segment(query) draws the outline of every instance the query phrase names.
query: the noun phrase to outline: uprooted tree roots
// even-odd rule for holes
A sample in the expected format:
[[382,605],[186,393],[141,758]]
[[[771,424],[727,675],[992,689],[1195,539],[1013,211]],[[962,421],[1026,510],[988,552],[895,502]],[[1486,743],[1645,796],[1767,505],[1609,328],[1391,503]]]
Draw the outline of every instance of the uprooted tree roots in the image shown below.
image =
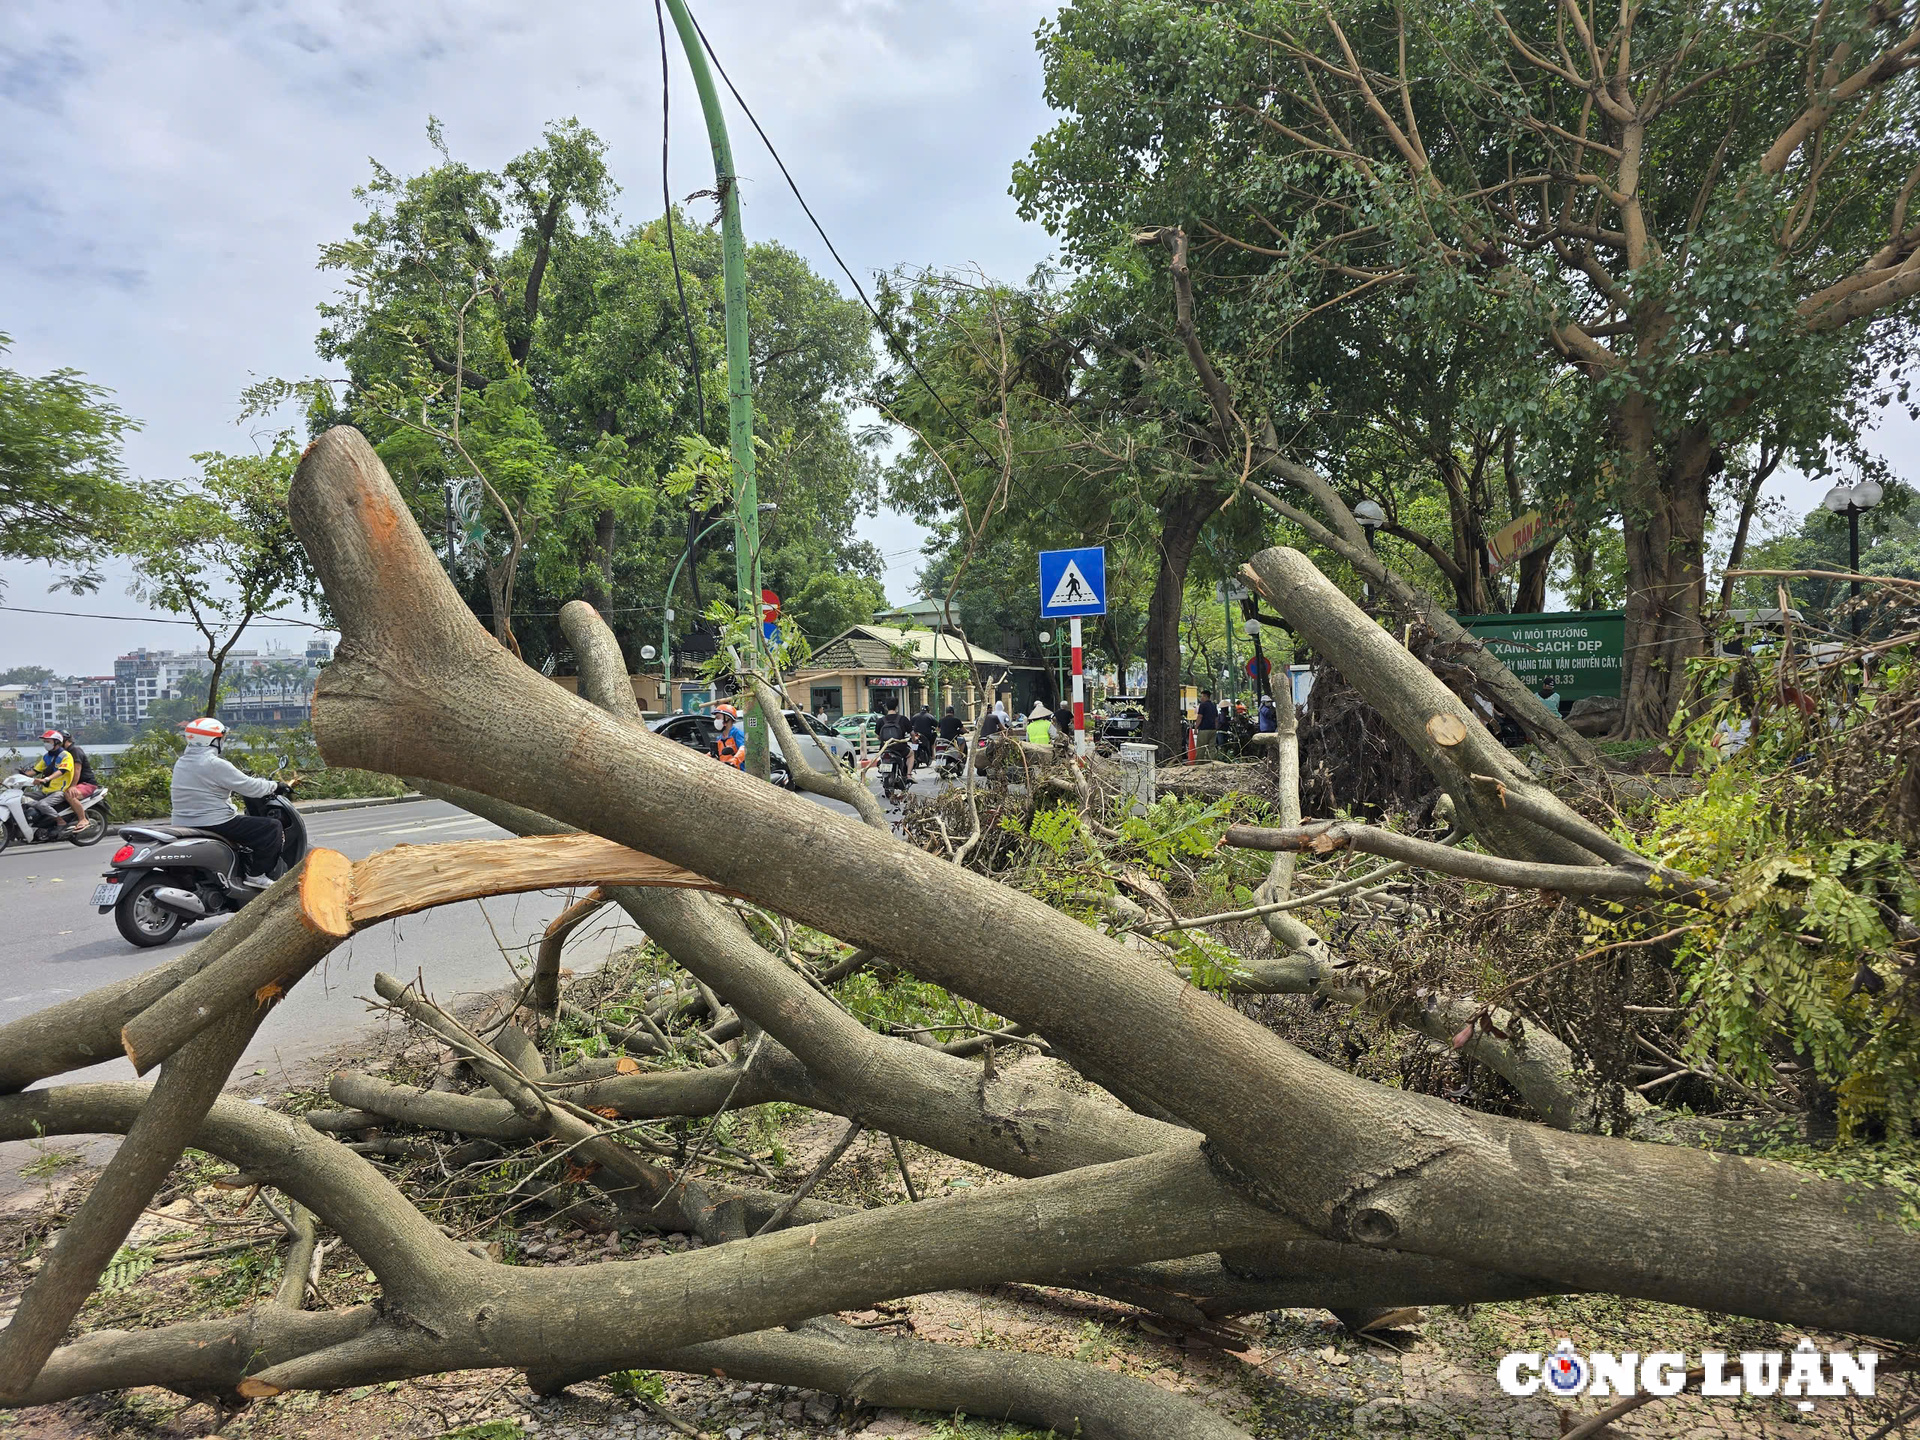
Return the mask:
[[[0,1394],[16,1405],[143,1383],[229,1399],[482,1367],[518,1367],[543,1390],[628,1367],[712,1370],[935,1409],[997,1414],[1088,1436],[1227,1436],[1242,1432],[1200,1407],[1090,1366],[868,1338],[816,1318],[925,1290],[1027,1280],[1082,1288],[1196,1319],[1310,1304],[1351,1311],[1590,1289],[1903,1340],[1920,1335],[1920,1242],[1878,1191],[1758,1160],[1581,1133],[1577,1113],[1544,1125],[1494,1117],[1368,1083],[1312,1059],[1178,975],[1161,959],[936,853],[708,762],[639,728],[612,636],[590,616],[574,616],[582,697],[550,684],[504,651],[461,605],[370,446],[339,428],[311,446],[293,483],[293,514],[344,634],[316,701],[316,734],[330,762],[411,777],[526,838],[397,852],[352,865],[323,851],[194,949],[151,972],[0,1029],[0,1135],[120,1133],[126,1137],[0,1333]],[[343,1079],[328,1131],[219,1096],[263,1012],[359,925],[464,897],[559,885],[595,886],[696,982],[698,1040],[666,1035],[667,1011],[630,1016],[631,1049],[697,1043],[715,1064],[555,1080],[515,1030],[485,1040],[408,987],[382,976],[379,993],[468,1063],[488,1091],[455,1097]],[[1298,823],[1235,837],[1279,856],[1266,895],[1286,894],[1292,851],[1341,844],[1445,871],[1472,862],[1501,882],[1621,901],[1709,892],[1714,882],[1665,872],[1586,823],[1520,770],[1451,693],[1290,550],[1257,556],[1248,577],[1410,745],[1486,854]],[[311,1314],[292,1293],[236,1317],[63,1342],[78,1310],[187,1145],[223,1158],[314,1215],[379,1278],[379,1304]],[[700,1249],[567,1269],[514,1268],[449,1237],[343,1140],[358,1114],[524,1144],[590,1177],[623,1223],[700,1236]],[[854,1211],[760,1186],[700,1180],[643,1122],[785,1099],[1018,1177],[962,1196]],[[819,975],[791,961],[735,902],[829,936],[1005,1018],[1132,1109],[1012,1077],[992,1062],[873,1032],[839,1007]],[[1317,936],[1275,911],[1272,989],[1339,985]],[[157,1084],[23,1087],[124,1050]],[[538,976],[529,1003],[560,1003]]]

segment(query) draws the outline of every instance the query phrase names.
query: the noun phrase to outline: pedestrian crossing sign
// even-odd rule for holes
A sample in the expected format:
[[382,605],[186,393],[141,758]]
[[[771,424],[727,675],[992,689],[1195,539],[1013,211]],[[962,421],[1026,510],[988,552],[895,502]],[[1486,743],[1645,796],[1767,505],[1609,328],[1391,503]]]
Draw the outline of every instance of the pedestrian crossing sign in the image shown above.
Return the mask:
[[1039,552],[1040,615],[1045,618],[1105,615],[1107,608],[1104,546]]

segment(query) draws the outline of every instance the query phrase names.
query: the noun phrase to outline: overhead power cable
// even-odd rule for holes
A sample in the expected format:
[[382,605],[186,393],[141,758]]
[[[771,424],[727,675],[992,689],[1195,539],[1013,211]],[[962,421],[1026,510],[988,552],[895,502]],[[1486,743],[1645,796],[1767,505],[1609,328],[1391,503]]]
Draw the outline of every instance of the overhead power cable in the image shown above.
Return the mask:
[[778,152],[728,74],[695,16],[689,11],[697,34],[711,61],[756,132],[813,227],[875,322],[896,348],[897,353],[939,408],[992,463],[994,452],[977,437],[968,425],[946,402],[914,361],[906,344],[872,303],[858,278],[843,259],[806,200]]
[[673,211],[668,170],[670,122],[670,91],[668,57],[661,0],[655,0],[656,19],[659,36],[662,80],[662,192],[667,241],[690,353],[691,372],[695,391],[699,434],[705,435],[704,401],[701,378],[701,362],[675,242]]

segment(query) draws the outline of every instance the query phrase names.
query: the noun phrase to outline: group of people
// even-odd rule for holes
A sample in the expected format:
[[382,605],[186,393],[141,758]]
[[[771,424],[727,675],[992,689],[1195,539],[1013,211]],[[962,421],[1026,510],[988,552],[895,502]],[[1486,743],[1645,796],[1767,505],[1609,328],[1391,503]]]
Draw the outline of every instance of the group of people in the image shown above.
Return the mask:
[[1247,738],[1256,733],[1274,733],[1277,728],[1277,708],[1272,694],[1261,694],[1255,711],[1250,714],[1244,701],[1235,700],[1229,704],[1217,703],[1211,690],[1203,689],[1193,718],[1188,722],[1196,760],[1219,758],[1236,738],[1243,744]]
[[50,728],[39,737],[46,748],[39,760],[17,772],[33,777],[47,798],[62,803],[73,819],[63,821],[55,832],[55,838],[64,837],[88,824],[83,802],[98,790],[97,781],[85,751],[74,740],[69,732]]

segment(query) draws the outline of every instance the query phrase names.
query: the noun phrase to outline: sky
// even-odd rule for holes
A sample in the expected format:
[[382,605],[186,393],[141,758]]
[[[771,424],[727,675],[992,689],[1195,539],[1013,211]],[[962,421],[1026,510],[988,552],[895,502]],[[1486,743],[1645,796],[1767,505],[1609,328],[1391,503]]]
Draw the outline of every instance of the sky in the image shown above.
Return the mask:
[[[320,0],[9,0],[0,67],[0,327],[14,342],[4,364],[33,374],[70,366],[110,389],[144,428],[126,446],[130,471],[153,479],[190,475],[193,453],[253,443],[235,424],[239,392],[255,377],[321,374],[312,343],[332,281],[313,265],[320,243],[349,235],[370,157],[403,174],[432,164],[425,121],[438,115],[456,157],[490,169],[535,144],[546,121],[576,116],[604,139],[629,219],[659,213],[660,63],[654,19],[645,3]],[[1007,190],[1012,165],[1049,124],[1032,34],[1053,6],[1036,0],[698,0],[707,35],[847,261],[862,278],[895,266],[971,266],[1017,281],[1051,253],[1047,235],[1016,218]],[[109,673],[113,656],[137,645],[188,647],[195,633],[179,625],[36,615],[0,609],[0,668],[36,662],[66,673]],[[781,240],[829,275],[835,267],[743,117],[730,116],[748,238]],[[124,569],[92,596],[48,595],[46,568],[0,564],[1,604],[126,617],[151,613],[125,593]],[[678,50],[673,51],[672,192],[680,198],[713,182],[695,97]],[[883,513],[864,529],[887,557],[889,599],[911,599],[921,532],[904,517]],[[1920,426],[1891,421],[1880,445],[1901,475],[1920,480]],[[1815,506],[1826,484],[1783,473],[1770,488],[1795,515]],[[305,632],[291,628],[260,634],[297,647]]]
[[[252,444],[236,423],[239,393],[254,377],[322,374],[312,343],[333,281],[314,268],[319,244],[349,236],[371,157],[403,174],[428,168],[427,116],[439,116],[455,156],[488,169],[535,145],[546,121],[575,116],[606,141],[624,215],[636,220],[660,213],[660,57],[652,5],[520,0],[200,0],[9,0],[0,61],[0,329],[14,340],[4,365],[33,374],[70,366],[110,389],[144,428],[126,446],[130,472],[154,478],[191,475],[193,453]],[[972,266],[1020,280],[1051,252],[1047,235],[1017,219],[1007,192],[1012,165],[1048,124],[1033,34],[1052,5],[1026,0],[694,0],[710,42],[847,262],[863,281],[892,266]],[[39,616],[0,610],[0,667],[42,663],[65,673],[110,673],[112,658],[136,645],[189,648],[196,632],[176,625]],[[838,271],[742,115],[729,113],[747,238],[781,240],[826,275]],[[696,97],[669,20],[673,88],[671,182],[677,199],[714,183]],[[124,569],[92,596],[47,595],[47,568],[0,564],[1,604],[129,617],[151,613],[126,593]],[[889,598],[910,599],[922,532],[903,516],[882,514],[863,530],[888,557]],[[296,645],[304,631],[261,632]]]

